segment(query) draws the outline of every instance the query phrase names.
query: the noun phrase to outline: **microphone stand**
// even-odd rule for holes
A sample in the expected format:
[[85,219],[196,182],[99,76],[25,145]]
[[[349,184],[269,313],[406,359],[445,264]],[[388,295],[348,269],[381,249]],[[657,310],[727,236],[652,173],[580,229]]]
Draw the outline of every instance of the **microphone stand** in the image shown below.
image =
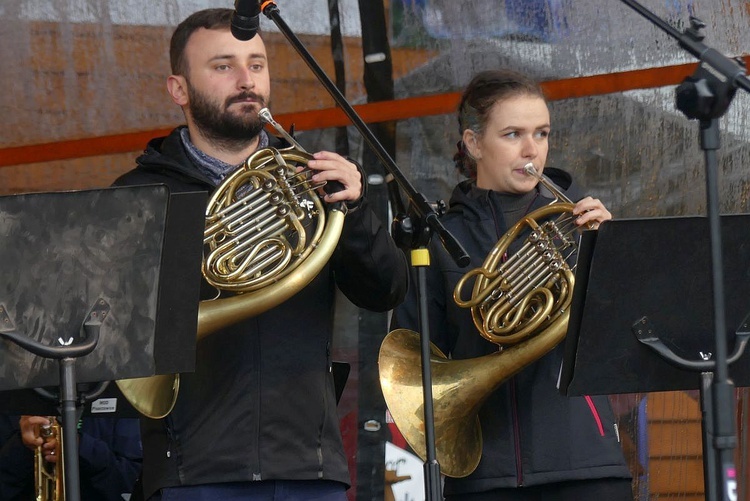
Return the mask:
[[[710,394],[711,405],[708,418],[714,451],[706,450],[709,440],[704,440],[704,456],[710,456],[706,464],[706,499],[728,501],[737,499],[737,476],[732,453],[736,443],[734,416],[733,384],[728,375],[728,364],[736,360],[744,349],[748,330],[747,318],[738,335],[737,349],[730,359],[727,355],[727,348],[722,253],[718,193],[717,154],[720,144],[718,120],[727,110],[738,87],[750,92],[750,81],[745,75],[745,68],[741,61],[728,58],[703,43],[704,36],[700,31],[706,24],[691,15],[690,27],[681,33],[634,0],[622,1],[678,41],[680,46],[699,59],[700,63],[694,74],[683,81],[676,89],[676,106],[690,119],[698,119],[700,123],[700,139],[705,158],[707,203],[712,259],[715,346],[716,356],[713,361],[692,362],[682,359],[663,346],[649,329],[644,330],[635,325],[634,330],[640,341],[653,349],[669,362],[684,369],[702,371],[703,381],[701,391]],[[715,373],[711,385],[707,384],[706,373],[709,369]],[[714,477],[718,468],[720,483]]]
[[[281,32],[295,49],[359,132],[378,158],[405,193],[419,222],[415,225],[421,229],[423,238],[416,244],[423,245],[433,234],[437,234],[446,250],[458,265],[463,267],[468,266],[470,259],[467,253],[453,235],[449,233],[439,220],[439,215],[428,202],[426,198],[412,186],[382,145],[354,109],[282,18],[276,5],[272,0],[266,0],[261,6],[262,13],[276,24]],[[422,370],[425,422],[426,451],[427,459],[424,466],[426,495],[427,501],[442,500],[440,477],[440,468],[436,458],[434,435],[434,425],[431,375],[429,359],[429,335],[425,311],[420,318],[421,326]],[[421,311],[426,309],[426,294],[423,268],[418,268],[419,277],[418,282]]]

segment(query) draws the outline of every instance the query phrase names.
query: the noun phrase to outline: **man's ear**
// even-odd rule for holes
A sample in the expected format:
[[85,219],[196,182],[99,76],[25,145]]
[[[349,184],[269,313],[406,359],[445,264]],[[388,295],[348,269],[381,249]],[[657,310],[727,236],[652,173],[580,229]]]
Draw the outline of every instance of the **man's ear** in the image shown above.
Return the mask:
[[186,106],[189,101],[188,97],[187,84],[185,77],[180,75],[170,75],[167,80],[167,89],[174,103],[180,106]]
[[473,130],[469,129],[465,129],[463,133],[462,139],[467,151],[471,157],[476,160],[481,158],[481,148],[479,147],[477,135]]

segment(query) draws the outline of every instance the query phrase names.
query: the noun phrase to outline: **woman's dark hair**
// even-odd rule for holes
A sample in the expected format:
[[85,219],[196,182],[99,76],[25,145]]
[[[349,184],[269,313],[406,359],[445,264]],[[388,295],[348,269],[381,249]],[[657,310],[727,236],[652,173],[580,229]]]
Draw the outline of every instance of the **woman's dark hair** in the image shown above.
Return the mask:
[[[508,69],[485,70],[476,74],[464,90],[458,109],[458,119],[459,133],[462,137],[464,130],[471,129],[478,135],[482,134],[489,119],[491,109],[498,102],[513,97],[525,95],[535,96],[546,99],[539,83],[522,73]],[[453,159],[456,167],[465,177],[476,178],[476,162],[469,154],[461,138],[457,144],[458,150]]]
[[191,35],[196,31],[201,28],[212,30],[231,30],[231,20],[234,10],[226,8],[212,8],[195,12],[180,23],[176,28],[172,36],[170,44],[170,61],[172,74],[187,76],[189,69],[188,63],[184,54],[187,43]]

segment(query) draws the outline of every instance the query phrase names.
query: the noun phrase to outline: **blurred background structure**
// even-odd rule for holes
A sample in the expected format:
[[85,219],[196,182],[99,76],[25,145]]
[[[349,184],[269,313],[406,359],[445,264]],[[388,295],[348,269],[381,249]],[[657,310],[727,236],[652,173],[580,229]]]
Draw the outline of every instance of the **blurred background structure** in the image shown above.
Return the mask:
[[[619,0],[278,0],[281,15],[378,136],[412,184],[431,201],[446,199],[458,178],[450,162],[459,136],[454,112],[460,90],[476,71],[504,65],[524,70],[543,82],[550,98],[553,121],[549,165],[568,169],[620,219],[704,215],[706,210],[704,157],[699,145],[698,124],[675,109],[674,87],[693,72],[697,62],[674,41]],[[168,98],[164,82],[169,73],[168,40],[175,25],[198,8],[234,6],[229,0],[2,0],[0,14],[0,110],[0,195],[104,188],[130,167],[149,139],[183,122],[181,111]],[[377,349],[387,330],[387,316],[361,312],[341,300],[336,356],[353,367],[339,409],[354,482],[350,500],[423,500],[418,460],[416,473],[405,474],[406,456],[385,456],[399,440],[397,430],[388,421],[377,381]],[[634,473],[639,500],[680,499],[686,501],[704,499],[700,407],[696,391],[611,396],[621,416],[623,442]],[[381,196],[383,217],[390,217],[383,169],[297,53],[269,20],[262,18],[275,86],[271,111],[288,130],[293,123],[302,143],[311,147],[346,148],[368,168],[374,196]],[[705,22],[705,43],[728,56],[747,56],[750,49],[750,2],[743,0],[643,0],[643,5],[681,31],[693,14]],[[720,123],[722,135],[719,172],[721,211],[725,214],[747,214],[750,195],[750,98],[740,90]],[[739,499],[748,500],[748,395],[745,388],[736,389],[738,446]]]

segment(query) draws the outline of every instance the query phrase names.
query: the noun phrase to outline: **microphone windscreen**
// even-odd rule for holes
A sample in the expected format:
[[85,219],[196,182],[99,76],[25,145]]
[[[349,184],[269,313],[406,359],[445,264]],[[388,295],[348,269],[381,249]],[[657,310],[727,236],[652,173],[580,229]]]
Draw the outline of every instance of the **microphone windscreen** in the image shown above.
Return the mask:
[[255,16],[249,17],[240,15],[236,12],[232,15],[230,28],[233,36],[237,39],[243,41],[247,41],[253,38],[257,34],[259,27],[259,17]]

